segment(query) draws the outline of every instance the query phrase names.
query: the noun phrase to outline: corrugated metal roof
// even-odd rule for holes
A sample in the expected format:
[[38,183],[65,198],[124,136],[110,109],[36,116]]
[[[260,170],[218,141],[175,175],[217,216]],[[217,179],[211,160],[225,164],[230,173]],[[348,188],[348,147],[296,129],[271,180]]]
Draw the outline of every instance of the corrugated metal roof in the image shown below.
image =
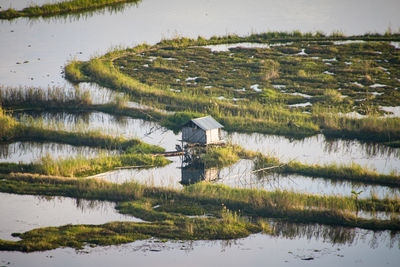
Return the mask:
[[208,130],[212,129],[223,128],[223,126],[210,116],[205,116],[207,117],[196,118],[198,119],[192,119],[191,121],[199,127],[204,130]]

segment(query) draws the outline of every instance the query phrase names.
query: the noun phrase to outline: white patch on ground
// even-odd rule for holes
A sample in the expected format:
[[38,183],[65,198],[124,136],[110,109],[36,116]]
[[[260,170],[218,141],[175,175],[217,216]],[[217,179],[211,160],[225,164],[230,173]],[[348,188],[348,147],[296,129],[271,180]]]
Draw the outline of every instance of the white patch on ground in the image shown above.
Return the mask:
[[368,86],[371,88],[380,88],[388,86],[387,85],[375,83],[375,84]]
[[311,106],[313,105],[309,102],[305,102],[307,103],[302,103],[296,104],[288,105],[288,107],[304,107]]
[[304,47],[301,51],[302,52],[300,52],[295,55],[304,55],[304,56],[308,55],[305,51]]
[[352,65],[352,62],[343,62],[347,65]]
[[317,60],[321,58],[316,56],[314,57],[309,57],[312,59]]
[[375,96],[379,96],[385,94],[382,92],[383,93],[375,92],[371,92],[369,93]]
[[353,112],[345,113],[338,113],[339,116],[348,117],[346,118],[361,119],[367,117],[368,117],[368,116],[357,113],[359,112],[354,111]]
[[234,98],[231,100],[236,101],[241,101],[245,99],[243,98]]
[[331,63],[327,62],[326,61],[325,65],[333,65]]
[[270,47],[274,47],[285,46],[291,45],[294,43],[292,42],[288,42],[286,43],[278,43],[270,44]]
[[327,71],[322,72],[325,74],[332,75],[336,75],[334,73]]
[[200,77],[189,77],[184,81],[194,81]]
[[213,87],[214,86],[206,86],[203,88],[208,89],[209,89]]
[[380,109],[386,112],[390,112],[393,114],[387,114],[383,116],[385,117],[400,117],[400,106],[393,107],[389,106],[380,106]]
[[273,88],[279,89],[286,88],[286,85],[275,84],[277,85],[272,85]]
[[253,84],[255,85],[251,85],[250,88],[257,92],[261,92],[263,90],[259,88],[259,84]]
[[182,81],[180,79],[176,79],[177,82]]
[[394,46],[395,49],[400,49],[400,42],[391,42],[390,45]]
[[157,59],[157,57],[151,56],[146,60],[152,62],[156,59]]
[[178,59],[174,58],[168,57],[170,58],[161,58],[164,60],[170,61],[174,61]]
[[388,72],[388,69],[381,66],[378,67],[378,68],[386,72],[387,70]]
[[147,64],[145,64],[142,66],[148,68],[150,66]]
[[246,90],[246,88],[241,88],[243,89],[235,89],[235,91],[240,92],[245,92]]
[[216,98],[220,100],[224,100],[227,99],[223,96],[220,96]]
[[229,52],[229,49],[234,48],[240,47],[241,48],[270,48],[270,45],[268,44],[256,43],[237,43],[233,44],[225,44],[211,45],[203,46],[203,47],[211,50],[211,52]]
[[343,45],[348,44],[361,43],[365,43],[365,41],[363,40],[346,40],[344,41],[337,41],[333,42],[335,46],[336,45]]
[[178,93],[182,91],[177,89],[172,89],[171,87],[170,91]]
[[357,82],[352,82],[351,84],[355,85],[359,87],[363,87],[365,86]]
[[382,55],[383,53],[384,52],[378,51],[373,51],[377,54]]
[[323,62],[332,62],[337,61],[336,57],[329,59],[322,59]]
[[296,92],[294,93],[287,93],[290,95],[296,96],[300,96],[304,98],[312,98],[312,96],[306,94],[298,93],[300,92]]

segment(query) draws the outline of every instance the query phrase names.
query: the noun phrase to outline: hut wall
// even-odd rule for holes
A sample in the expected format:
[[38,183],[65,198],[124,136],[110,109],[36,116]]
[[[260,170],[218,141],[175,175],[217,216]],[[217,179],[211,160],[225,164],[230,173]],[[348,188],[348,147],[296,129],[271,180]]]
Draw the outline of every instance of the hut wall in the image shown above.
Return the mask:
[[184,127],[182,130],[182,137],[183,141],[187,142],[196,143],[206,144],[206,134],[203,130],[198,128]]
[[220,141],[220,129],[211,129],[206,132],[207,138],[207,144],[214,143],[216,143]]

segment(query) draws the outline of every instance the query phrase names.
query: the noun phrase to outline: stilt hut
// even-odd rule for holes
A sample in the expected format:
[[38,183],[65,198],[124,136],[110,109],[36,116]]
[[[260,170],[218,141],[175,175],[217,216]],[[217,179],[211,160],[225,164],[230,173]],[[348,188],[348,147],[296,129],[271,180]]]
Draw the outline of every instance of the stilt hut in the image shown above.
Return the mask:
[[182,141],[188,143],[205,145],[222,143],[223,141],[221,137],[221,129],[223,126],[210,116],[200,117],[202,118],[193,119],[184,125],[182,132]]

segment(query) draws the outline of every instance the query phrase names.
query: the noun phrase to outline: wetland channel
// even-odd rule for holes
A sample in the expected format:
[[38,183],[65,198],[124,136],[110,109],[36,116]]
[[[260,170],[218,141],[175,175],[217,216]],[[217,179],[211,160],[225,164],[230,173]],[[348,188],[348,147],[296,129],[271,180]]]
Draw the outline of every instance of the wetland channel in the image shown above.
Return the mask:
[[[12,21],[0,21],[0,81],[3,86],[65,86],[67,90],[73,87],[63,78],[63,67],[69,59],[87,60],[94,55],[102,54],[116,46],[132,46],[143,42],[154,44],[162,39],[181,35],[195,38],[199,35],[206,37],[235,33],[241,35],[269,30],[288,31],[299,29],[303,32],[320,30],[329,33],[340,30],[349,35],[376,31],[383,33],[390,27],[396,29],[400,26],[399,7],[398,1],[357,0],[353,1],[323,1],[313,0],[307,4],[307,13],[298,10],[305,10],[303,1],[275,1],[255,0],[243,7],[243,1],[226,1],[146,0],[135,6],[130,6],[117,13],[106,12],[89,15],[30,20],[23,18]],[[318,225],[284,224],[275,223],[276,236],[256,234],[243,239],[224,241],[162,241],[155,239],[144,240],[124,245],[92,248],[87,247],[79,252],[66,248],[34,253],[0,252],[0,266],[80,266],[92,265],[103,266],[132,264],[174,266],[181,265],[202,266],[206,265],[261,266],[268,264],[275,266],[299,265],[332,266],[397,266],[400,261],[398,236],[389,231],[376,232],[352,228],[331,227]],[[277,156],[286,161],[293,159],[306,163],[357,163],[384,173],[400,170],[399,149],[391,149],[385,146],[337,139],[329,140],[320,135],[298,140],[291,140],[285,137],[257,134],[225,133],[225,139],[249,149]],[[11,233],[44,226],[54,226],[71,223],[88,223],[99,224],[115,220],[136,220],[136,218],[119,214],[114,208],[114,203],[71,199],[60,197],[48,198],[0,193],[0,237],[6,239]],[[351,190],[364,190],[362,197],[374,193],[380,197],[397,195],[399,191],[377,186],[356,185],[346,182],[334,183],[324,179],[293,176],[271,177],[261,181],[252,176],[239,176],[252,168],[250,161],[243,160],[219,171],[217,182],[239,187],[291,190],[310,193],[351,195]],[[128,137],[138,137],[145,142],[161,146],[168,150],[174,149],[179,136],[155,123],[124,117],[115,117],[97,111],[88,114],[50,113],[28,114],[40,118],[47,123],[59,123],[72,130],[82,124],[85,128]],[[48,154],[54,157],[84,155],[89,157],[105,152],[97,149],[50,143],[17,142],[0,146],[0,162],[32,162]],[[164,186],[180,187],[181,173],[179,158],[175,158],[172,163],[165,167],[152,170],[121,170],[103,178],[119,183],[135,177],[141,182]],[[86,83],[87,88],[95,88],[91,95],[98,99],[93,103],[108,103],[114,94]],[[0,0],[1,10],[10,7],[21,9],[32,2],[24,0],[16,1]],[[235,179],[225,179],[233,174],[238,174]],[[41,0],[34,3],[42,4],[49,1]]]

